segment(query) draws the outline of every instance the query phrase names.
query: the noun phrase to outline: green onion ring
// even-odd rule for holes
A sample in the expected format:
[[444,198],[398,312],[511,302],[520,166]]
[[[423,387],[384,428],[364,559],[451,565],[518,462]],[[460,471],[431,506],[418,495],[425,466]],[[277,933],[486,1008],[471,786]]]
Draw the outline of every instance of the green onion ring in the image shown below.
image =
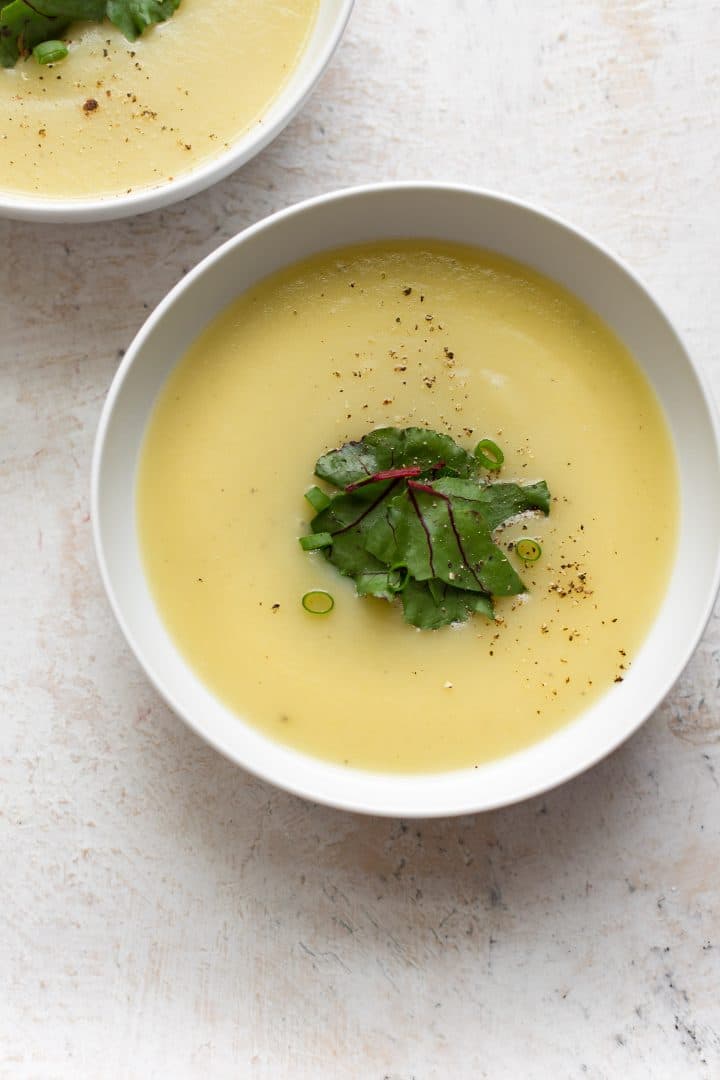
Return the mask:
[[542,548],[538,542],[529,538],[522,538],[516,545],[516,550],[519,557],[526,563],[533,563],[538,561],[542,553]]
[[335,602],[333,596],[328,592],[324,590],[311,590],[303,595],[301,603],[304,609],[309,613],[315,615],[325,615],[330,613],[334,607]]
[[474,452],[474,456],[481,466],[492,471],[498,470],[504,464],[504,453],[496,443],[489,439],[483,439],[476,446]]

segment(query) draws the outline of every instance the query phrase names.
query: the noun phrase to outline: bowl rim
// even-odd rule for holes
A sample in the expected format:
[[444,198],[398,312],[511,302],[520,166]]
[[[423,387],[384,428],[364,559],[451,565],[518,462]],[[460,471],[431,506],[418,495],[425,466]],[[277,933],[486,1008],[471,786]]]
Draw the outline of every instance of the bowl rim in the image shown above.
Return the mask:
[[[201,160],[197,165],[168,182],[123,194],[89,198],[46,198],[0,191],[0,218],[46,223],[70,224],[117,220],[146,213],[173,205],[203,191],[224,179],[256,156],[278,136],[305,105],[330,63],[341,41],[356,0],[334,0],[338,8],[317,56],[292,94],[287,92],[290,87],[287,83],[266,108],[272,119],[264,124],[265,113],[221,155]],[[319,18],[324,0],[320,0],[317,18]]]
[[[704,605],[673,666],[663,670],[645,704],[619,733],[607,737],[575,761],[505,797],[483,798],[481,794],[461,806],[420,808],[413,804],[384,808],[353,796],[335,797],[295,781],[289,772],[281,776],[261,762],[242,760],[191,716],[145,662],[142,651],[125,620],[106,562],[100,526],[100,481],[105,441],[111,417],[127,376],[151,333],[186,290],[233,249],[263,231],[321,205],[390,192],[439,192],[475,196],[502,203],[540,217],[578,238],[626,274],[676,339],[707,410],[716,463],[720,468],[720,416],[706,375],[693,358],[671,317],[629,265],[592,236],[553,212],[531,202],[498,191],[467,184],[408,180],[371,183],[338,189],[285,207],[246,227],[203,258],[164,297],[146,319],[129,346],[113,378],[101,411],[93,451],[90,484],[91,522],[99,571],[113,614],[140,668],[168,707],[202,739],[236,765],[276,787],[316,803],[341,810],[377,816],[414,819],[445,817],[484,812],[519,803],[558,787],[596,765],[636,733],[662,703],[683,672],[697,648],[712,615],[720,585],[720,534],[715,539],[714,569]],[[465,770],[445,770],[439,773],[397,774],[397,780],[423,780],[429,783]],[[330,769],[336,767],[310,754],[292,751],[298,757]],[[386,779],[396,775],[358,770],[345,771]],[[238,715],[238,722],[251,726],[244,718]],[[321,245],[317,251],[332,250]],[[658,615],[667,600],[662,600]]]

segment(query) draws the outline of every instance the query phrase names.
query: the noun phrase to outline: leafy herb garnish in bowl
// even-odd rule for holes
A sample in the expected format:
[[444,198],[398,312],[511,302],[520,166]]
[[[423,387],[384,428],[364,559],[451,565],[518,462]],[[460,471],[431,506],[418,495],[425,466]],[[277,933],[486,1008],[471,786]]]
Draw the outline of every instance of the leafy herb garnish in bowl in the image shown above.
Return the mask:
[[33,0],[32,5],[23,0],[0,0],[0,66],[8,68],[32,54],[40,64],[56,63],[68,56],[67,46],[59,39],[76,21],[102,22],[106,19],[117,27],[131,43],[149,27],[170,18],[180,5],[181,0]]
[[544,481],[526,485],[488,481],[486,469],[498,470],[504,459],[499,447],[486,438],[470,454],[447,435],[418,427],[398,428],[381,428],[322,456],[315,465],[316,476],[342,490],[330,496],[314,486],[305,496],[317,512],[311,523],[312,533],[299,539],[305,551],[321,550],[341,574],[354,579],[358,595],[401,601],[405,621],[423,630],[466,621],[475,612],[494,619],[493,596],[514,596],[526,591],[523,581],[493,537],[493,532],[513,517],[529,511],[550,512],[550,493]]

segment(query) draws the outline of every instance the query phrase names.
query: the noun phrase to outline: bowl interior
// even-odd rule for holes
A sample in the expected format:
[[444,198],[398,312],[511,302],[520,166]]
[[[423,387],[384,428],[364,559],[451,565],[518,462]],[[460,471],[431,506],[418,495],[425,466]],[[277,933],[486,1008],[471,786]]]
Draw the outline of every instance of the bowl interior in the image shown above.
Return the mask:
[[[720,526],[720,464],[714,414],[701,381],[670,322],[633,275],[598,245],[556,219],[510,199],[466,189],[415,184],[358,189],[318,199],[273,216],[221,247],[182,281],[151,316],[123,360],[102,415],[94,462],[93,513],[101,569],[115,613],[140,662],[164,698],[203,737],[237,763],[285,788],[322,802],[372,813],[424,816],[468,812],[509,803],[551,787],[593,764],[634,731],[658,704],[686,664],[708,619],[717,587]],[[218,312],[257,280],[297,260],[324,249],[392,237],[425,237],[470,244],[495,250],[530,265],[569,288],[604,318],[625,342],[647,374],[663,406],[674,441],[680,473],[681,515],[678,553],[663,606],[626,679],[566,727],[520,753],[471,769],[434,775],[396,776],[337,767],[274,743],[230,711],[196,678],[176,649],[157,613],[142,568],[135,521],[135,480],[140,445],[157,393],[189,344]]]
[[139,189],[130,194],[110,195],[91,200],[86,198],[46,199],[0,192],[0,216],[24,220],[64,222],[88,222],[123,218],[169,205],[199,192],[222,179],[253,157],[279,134],[303,105],[327,66],[340,41],[355,0],[320,0],[317,18],[311,36],[296,68],[260,120],[256,122],[223,153],[203,161],[171,181],[158,185]]

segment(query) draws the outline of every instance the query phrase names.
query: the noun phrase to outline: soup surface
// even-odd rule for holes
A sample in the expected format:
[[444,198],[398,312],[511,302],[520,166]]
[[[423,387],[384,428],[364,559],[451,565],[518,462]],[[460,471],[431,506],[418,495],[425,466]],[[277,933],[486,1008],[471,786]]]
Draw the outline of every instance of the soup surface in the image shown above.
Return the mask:
[[[276,739],[335,762],[390,771],[425,771],[467,766],[523,748],[567,722],[624,676],[658,608],[670,571],[676,542],[677,480],[672,444],[654,393],[626,349],[601,320],[569,293],[527,268],[495,255],[433,242],[397,242],[332,252],[292,267],[245,294],[209,326],[172,374],[151,418],[139,470],[138,521],[147,574],[160,612],[177,644],[201,679],[225,702]],[[497,624],[477,616],[461,626],[419,631],[405,624],[398,606],[354,595],[354,587],[317,553],[303,553],[296,538],[307,531],[312,512],[303,498],[319,455],[376,427],[418,425],[445,431],[469,449],[482,437],[493,438],[506,453],[501,480],[546,480],[553,495],[551,515],[516,521],[499,534],[502,547],[525,535],[540,539],[543,555],[532,568],[520,568],[529,593],[496,601]],[[314,587],[332,592],[336,608],[327,616],[309,615],[301,606],[302,595]]]
[[261,119],[299,60],[314,23],[319,0],[184,0],[170,20],[152,28],[131,44],[110,24],[77,24],[70,31],[70,54],[63,62],[44,68],[32,60],[21,61],[11,70],[0,69],[0,190],[34,196],[73,197],[112,195],[159,184],[196,166],[200,160],[221,155],[237,137]]

